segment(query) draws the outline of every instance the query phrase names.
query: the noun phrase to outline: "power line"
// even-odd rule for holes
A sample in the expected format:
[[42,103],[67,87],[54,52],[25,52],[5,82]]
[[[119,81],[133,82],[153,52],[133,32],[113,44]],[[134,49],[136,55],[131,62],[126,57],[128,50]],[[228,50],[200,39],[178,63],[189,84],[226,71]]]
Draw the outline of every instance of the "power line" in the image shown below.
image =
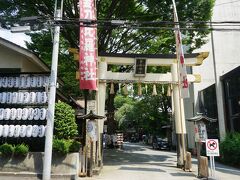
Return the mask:
[[[36,28],[50,27],[59,25],[62,27],[66,26],[87,27],[111,28],[120,28],[135,29],[158,30],[176,30],[173,25],[180,24],[181,30],[194,31],[210,31],[208,30],[217,31],[240,31],[240,21],[217,21],[213,22],[205,21],[181,21],[177,22],[169,21],[139,21],[121,20],[117,19],[117,20],[89,20],[74,18],[65,18],[61,20],[55,20],[51,18],[39,17],[29,17],[17,19],[14,19],[19,25],[26,24]],[[9,28],[12,26],[11,22],[7,22],[5,25],[5,28]],[[0,23],[4,25],[4,21],[2,19]]]

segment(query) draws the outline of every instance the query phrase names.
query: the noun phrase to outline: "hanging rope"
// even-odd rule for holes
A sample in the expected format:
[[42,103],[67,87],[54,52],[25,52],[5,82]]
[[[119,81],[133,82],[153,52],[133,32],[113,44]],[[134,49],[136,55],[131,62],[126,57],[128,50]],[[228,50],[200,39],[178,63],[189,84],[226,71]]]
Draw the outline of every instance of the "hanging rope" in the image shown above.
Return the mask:
[[170,97],[172,92],[171,85],[171,84],[168,85],[167,96],[169,96]]
[[115,84],[111,83],[110,90],[110,94],[114,94],[115,93],[114,90],[114,85]]
[[127,84],[125,84],[123,88],[123,93],[124,95],[128,95],[128,93]]
[[142,88],[141,83],[138,83],[138,96],[141,96],[142,94]]
[[164,94],[165,90],[164,89],[164,85],[162,85],[162,96]]
[[152,95],[155,96],[157,95],[156,84],[153,84],[153,90]]
[[146,95],[148,91],[148,87],[146,83],[145,85],[145,89]]

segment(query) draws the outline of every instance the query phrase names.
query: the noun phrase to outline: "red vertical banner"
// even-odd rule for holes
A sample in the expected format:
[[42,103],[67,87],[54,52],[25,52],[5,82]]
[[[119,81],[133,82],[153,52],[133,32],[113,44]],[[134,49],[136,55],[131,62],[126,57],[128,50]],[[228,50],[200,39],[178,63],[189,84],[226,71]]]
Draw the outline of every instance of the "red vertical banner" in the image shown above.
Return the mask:
[[[183,50],[182,42],[182,38],[180,30],[180,26],[179,24],[175,24],[175,29],[176,47],[176,51],[178,63],[178,76],[179,80],[180,88],[181,97],[184,98],[188,98],[189,96],[189,85],[187,77],[187,73],[186,68],[184,55]],[[175,0],[171,0],[173,1],[174,15],[174,22],[176,23],[180,22],[178,20],[177,10],[176,7]]]
[[[79,60],[80,82],[80,89],[97,90],[97,80],[96,82],[97,77],[97,73],[96,69],[97,65],[97,38],[96,40],[97,34],[97,30],[95,26],[93,25],[89,25],[85,28],[83,23],[80,23],[80,28],[79,49]],[[80,12],[80,20],[96,20],[96,15],[95,0],[79,0]]]

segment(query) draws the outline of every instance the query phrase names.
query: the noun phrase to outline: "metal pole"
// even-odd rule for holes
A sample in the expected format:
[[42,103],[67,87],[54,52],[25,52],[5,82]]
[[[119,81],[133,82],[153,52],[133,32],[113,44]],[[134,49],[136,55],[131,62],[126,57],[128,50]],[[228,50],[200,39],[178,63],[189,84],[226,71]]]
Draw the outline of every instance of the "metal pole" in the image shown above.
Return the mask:
[[[50,180],[51,178],[51,171],[52,151],[53,130],[54,125],[54,121],[55,101],[56,94],[57,74],[58,57],[59,47],[60,25],[54,27],[54,33],[53,47],[52,56],[51,74],[50,83],[50,89],[48,105],[48,113],[46,130],[45,149],[44,157],[43,172],[43,180]],[[57,7],[57,0],[56,0],[55,7],[55,20],[60,20],[62,16],[62,8],[63,0],[61,0],[61,7],[59,10]]]

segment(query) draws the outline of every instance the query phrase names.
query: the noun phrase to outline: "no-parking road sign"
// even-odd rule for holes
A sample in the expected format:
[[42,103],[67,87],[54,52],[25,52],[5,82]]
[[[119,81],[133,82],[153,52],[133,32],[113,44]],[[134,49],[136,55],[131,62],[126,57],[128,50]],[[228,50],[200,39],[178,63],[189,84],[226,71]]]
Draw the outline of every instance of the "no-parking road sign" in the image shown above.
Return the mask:
[[218,139],[206,139],[206,152],[207,156],[219,156],[219,144]]

